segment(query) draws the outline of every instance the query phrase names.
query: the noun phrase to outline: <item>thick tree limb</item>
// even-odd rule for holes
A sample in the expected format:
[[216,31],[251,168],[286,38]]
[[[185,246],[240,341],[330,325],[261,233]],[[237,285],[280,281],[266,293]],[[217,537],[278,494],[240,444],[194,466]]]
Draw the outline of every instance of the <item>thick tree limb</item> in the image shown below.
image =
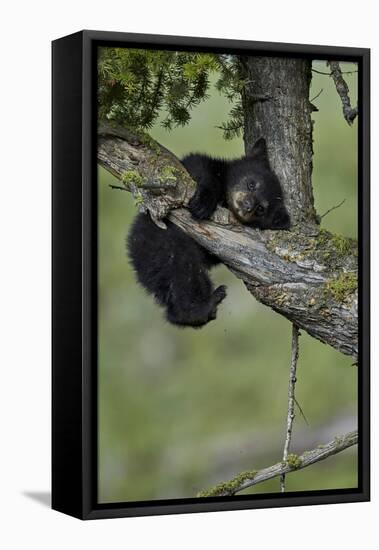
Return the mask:
[[226,482],[223,482],[208,490],[203,491],[198,494],[199,497],[226,496],[234,495],[238,492],[273,478],[284,475],[297,470],[303,469],[309,466],[341,452],[346,449],[358,443],[358,432],[354,431],[338,437],[326,444],[305,452],[299,456],[289,454],[286,461],[279,462],[269,467],[257,471],[245,472]]
[[236,276],[242,279],[251,293],[262,303],[270,307],[313,336],[346,354],[356,358],[358,348],[356,271],[357,267],[357,246],[355,241],[332,235],[325,231],[319,232],[316,226],[299,225],[292,231],[260,231],[240,225],[228,210],[219,208],[211,221],[200,222],[192,218],[188,210],[179,207],[186,206],[195,189],[195,184],[176,157],[152,139],[130,133],[124,129],[101,125],[98,140],[98,162],[123,182],[125,189],[131,192],[144,210],[148,210],[154,220],[163,226],[161,219],[167,217],[203,246],[220,258]]

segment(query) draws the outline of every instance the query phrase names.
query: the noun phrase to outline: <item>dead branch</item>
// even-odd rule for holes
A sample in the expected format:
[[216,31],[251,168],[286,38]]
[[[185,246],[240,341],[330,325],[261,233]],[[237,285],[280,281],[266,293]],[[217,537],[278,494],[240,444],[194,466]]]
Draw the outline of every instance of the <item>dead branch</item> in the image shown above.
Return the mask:
[[358,114],[358,107],[352,108],[349,95],[349,89],[347,84],[342,75],[339,63],[334,61],[328,61],[327,64],[331,70],[331,75],[333,79],[338,93],[341,99],[343,110],[343,114],[345,119],[350,126]]
[[293,472],[308,467],[329,457],[335,455],[352,446],[358,444],[358,431],[353,431],[340,437],[336,437],[331,441],[324,445],[320,445],[316,448],[305,452],[299,456],[293,454],[289,454],[286,461],[279,462],[269,467],[256,471],[244,472],[229,481],[220,483],[208,490],[203,491],[198,494],[199,497],[228,496],[234,495],[238,492],[273,478]]
[[[288,401],[287,424],[286,435],[283,453],[283,462],[287,461],[291,443],[293,423],[295,416],[295,405],[296,401],[295,396],[295,387],[297,379],[297,373],[296,375],[299,350],[299,329],[294,323],[292,326],[292,355],[291,360],[288,393]],[[285,472],[280,477],[280,482],[281,492],[285,492]]]

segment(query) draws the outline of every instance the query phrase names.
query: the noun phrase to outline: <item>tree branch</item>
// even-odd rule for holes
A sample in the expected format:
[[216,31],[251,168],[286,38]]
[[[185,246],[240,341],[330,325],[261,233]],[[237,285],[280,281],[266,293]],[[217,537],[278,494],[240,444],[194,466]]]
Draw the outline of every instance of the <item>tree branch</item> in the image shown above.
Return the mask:
[[351,125],[358,114],[358,107],[352,109],[349,94],[349,89],[347,84],[342,75],[339,63],[334,61],[328,61],[326,65],[330,66],[331,71],[331,75],[333,79],[338,93],[340,97],[342,102],[343,112],[344,117],[348,124]]
[[250,487],[279,476],[308,467],[329,457],[339,453],[348,448],[358,443],[358,431],[354,431],[337,438],[324,445],[320,445],[316,448],[305,452],[299,456],[292,454],[288,455],[287,460],[275,464],[269,467],[256,471],[245,472],[226,482],[221,483],[210,489],[203,491],[198,494],[199,497],[230,496]]
[[[319,70],[312,68],[312,72],[316,73],[321,75],[332,76],[332,73],[330,72],[319,71]],[[355,70],[351,71],[341,71],[341,74],[349,74],[349,75],[353,74],[358,73],[358,70]]]
[[341,207],[346,201],[346,199],[343,199],[341,202],[334,206],[330,208],[324,213],[321,216],[320,214],[320,219],[323,219],[325,217],[330,213],[335,210]]
[[189,212],[181,207],[186,206],[195,189],[195,184],[177,158],[148,136],[133,133],[125,129],[107,125],[100,125],[98,135],[98,160],[101,165],[117,177],[134,196],[140,208],[149,212],[153,220],[161,227],[165,227],[164,220],[166,216],[201,245],[221,259],[237,277],[241,278],[255,298],[284,316],[311,335],[356,359],[358,346],[357,311],[357,242],[323,231],[312,225],[297,225],[290,231],[261,231],[240,225],[229,210],[219,207],[211,220],[200,222],[192,218]]
[[[292,437],[293,422],[295,417],[295,403],[296,401],[295,396],[296,374],[299,351],[299,329],[294,323],[292,326],[292,355],[291,360],[288,393],[288,402],[287,425],[286,435],[283,453],[283,461],[287,461]],[[283,473],[280,478],[281,493],[285,491],[285,474]]]

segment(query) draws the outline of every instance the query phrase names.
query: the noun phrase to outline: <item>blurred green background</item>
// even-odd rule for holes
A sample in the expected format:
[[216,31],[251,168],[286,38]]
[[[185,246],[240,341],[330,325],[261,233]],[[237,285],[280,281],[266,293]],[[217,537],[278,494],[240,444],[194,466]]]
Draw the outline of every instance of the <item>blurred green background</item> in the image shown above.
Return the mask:
[[[286,426],[288,377],[291,349],[291,323],[255,301],[240,281],[230,274],[224,266],[217,267],[211,274],[215,284],[228,284],[228,296],[219,309],[218,319],[200,330],[178,329],[165,322],[161,310],[137,283],[126,256],[125,241],[129,225],[136,212],[132,197],[127,193],[111,190],[108,184],[115,183],[114,177],[98,167],[99,223],[99,328],[98,395],[99,433],[99,502],[109,502],[194,497],[198,492],[245,470],[259,469],[281,460]],[[308,426],[297,410],[291,451],[299,453],[357,427],[357,370],[350,359],[302,332],[296,396],[308,420]],[[357,122],[350,128],[343,118],[340,100],[330,77],[313,73],[311,99],[322,91],[314,101],[320,111],[314,113],[314,191],[317,210],[321,214],[344,199],[345,203],[323,219],[322,227],[355,238],[357,231]],[[195,151],[232,158],[243,154],[242,139],[226,142],[216,126],[226,119],[231,105],[212,87],[210,98],[193,111],[190,124],[169,133],[156,125],[150,134],[178,156]],[[304,470],[287,475],[286,486],[288,491],[344,488],[357,486],[357,454],[354,448]],[[279,491],[279,479],[274,479],[245,492],[258,493]],[[345,76],[351,92],[352,105],[356,105],[357,77],[355,73]],[[314,62],[314,69],[328,72],[325,62]],[[353,64],[340,63],[343,70],[356,70]]]

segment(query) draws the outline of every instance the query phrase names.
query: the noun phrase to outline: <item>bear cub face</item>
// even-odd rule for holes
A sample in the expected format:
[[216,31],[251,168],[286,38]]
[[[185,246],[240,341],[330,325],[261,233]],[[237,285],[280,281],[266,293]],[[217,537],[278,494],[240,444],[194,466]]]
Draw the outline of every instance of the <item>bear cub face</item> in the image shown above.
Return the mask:
[[231,163],[228,168],[226,192],[226,200],[228,208],[234,213],[241,223],[260,229],[290,229],[290,219],[283,202],[283,195],[280,183],[277,177],[270,167],[267,155],[265,139],[260,139],[255,144],[250,155]]

